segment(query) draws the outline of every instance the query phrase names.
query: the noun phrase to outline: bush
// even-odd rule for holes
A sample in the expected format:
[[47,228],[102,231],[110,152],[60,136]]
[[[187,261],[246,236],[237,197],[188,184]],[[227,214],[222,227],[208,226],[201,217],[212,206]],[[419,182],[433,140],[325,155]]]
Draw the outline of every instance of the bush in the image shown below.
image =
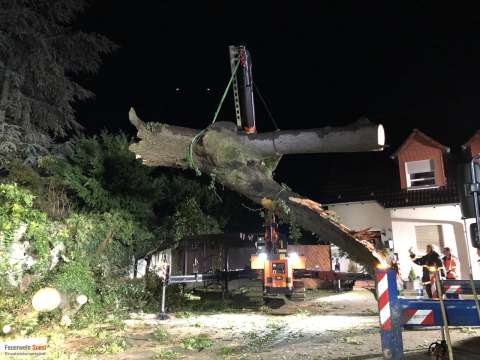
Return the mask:
[[72,261],[63,264],[56,270],[54,275],[51,278],[52,285],[62,293],[79,295],[80,294],[86,295],[89,301],[95,301],[96,289],[96,284],[93,272],[92,272],[87,262]]
[[416,278],[416,274],[414,268],[412,267],[409,272],[408,277],[408,278],[410,281],[414,281]]
[[15,326],[16,318],[16,313],[22,305],[22,301],[16,297],[0,296],[0,333],[0,337],[4,335],[4,334],[1,330],[4,326],[9,325],[13,328]]
[[98,285],[102,303],[106,310],[122,311],[126,311],[130,310],[137,311],[158,310],[159,305],[153,294],[147,289],[143,280],[139,279],[129,280],[131,279],[109,279]]

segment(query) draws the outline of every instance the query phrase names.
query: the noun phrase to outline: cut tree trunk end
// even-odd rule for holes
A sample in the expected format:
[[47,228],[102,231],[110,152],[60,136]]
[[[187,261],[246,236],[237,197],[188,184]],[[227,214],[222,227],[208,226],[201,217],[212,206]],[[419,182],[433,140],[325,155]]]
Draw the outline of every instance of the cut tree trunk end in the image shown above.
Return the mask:
[[324,211],[318,203],[297,194],[274,180],[272,175],[282,155],[289,154],[329,152],[352,152],[381,150],[384,146],[385,138],[383,127],[363,120],[346,127],[329,127],[321,129],[286,131],[249,135],[238,132],[235,123],[219,122],[207,128],[197,142],[193,145],[190,163],[187,154],[194,138],[200,132],[193,129],[155,123],[143,123],[132,108],[129,115],[131,123],[138,129],[137,137],[141,140],[130,146],[130,150],[148,166],[159,166],[186,169],[193,166],[203,173],[213,175],[219,183],[261,205],[271,209],[281,218],[287,221],[294,219],[297,224],[306,230],[316,234],[323,240],[333,243],[346,252],[352,259],[372,272],[377,265],[386,263],[385,256],[376,250],[370,242],[330,217],[328,212]]

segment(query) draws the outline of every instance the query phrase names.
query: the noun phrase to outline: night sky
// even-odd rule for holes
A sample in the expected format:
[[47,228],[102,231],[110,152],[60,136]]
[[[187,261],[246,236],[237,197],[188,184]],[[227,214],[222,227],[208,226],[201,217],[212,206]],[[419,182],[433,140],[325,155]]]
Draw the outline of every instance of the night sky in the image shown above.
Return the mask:
[[[79,118],[90,134],[103,128],[134,133],[128,122],[128,108],[133,105],[144,120],[200,128],[209,124],[230,75],[228,44],[245,44],[251,52],[253,60],[253,76],[281,129],[306,128],[348,124],[361,116],[385,125],[389,147],[386,153],[292,156],[283,158],[276,177],[298,192],[315,197],[317,187],[335,180],[339,174],[358,174],[358,179],[364,179],[371,169],[380,167],[394,169],[394,163],[388,157],[415,127],[455,150],[479,129],[480,107],[480,13],[478,8],[442,7],[438,2],[404,1],[224,1],[124,1],[102,0],[95,3],[81,18],[82,29],[102,33],[120,45],[120,49],[106,60],[99,74],[81,79],[82,83],[97,94],[96,100],[78,107]],[[257,125],[260,131],[273,130],[271,123],[257,98]],[[234,121],[232,94],[218,119]]]

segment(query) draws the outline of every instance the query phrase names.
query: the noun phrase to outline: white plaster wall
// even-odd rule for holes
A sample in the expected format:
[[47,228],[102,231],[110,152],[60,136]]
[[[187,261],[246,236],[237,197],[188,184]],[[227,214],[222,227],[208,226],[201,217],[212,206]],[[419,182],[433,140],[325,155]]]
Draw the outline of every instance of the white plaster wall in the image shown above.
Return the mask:
[[[353,230],[362,230],[368,228],[375,231],[381,231],[386,234],[381,236],[383,240],[392,240],[390,215],[390,211],[384,208],[378,203],[375,201],[367,201],[363,202],[341,203],[328,205],[329,210],[334,211],[340,222]],[[347,271],[350,260],[345,258],[340,258],[340,263],[341,271]],[[332,254],[334,257],[335,250],[332,246]],[[334,262],[332,262],[332,267],[334,266]]]
[[328,206],[329,210],[335,211],[341,223],[354,230],[360,230],[371,227],[371,230],[385,230],[390,228],[391,221],[390,220],[390,212],[375,201],[369,201],[365,202],[357,202],[349,203],[329,204]]
[[[394,251],[399,255],[401,277],[406,280],[412,265],[417,275],[421,277],[421,268],[412,263],[408,251],[411,246],[416,251],[415,225],[441,225],[445,243],[460,260],[459,274],[462,279],[467,279],[469,272],[467,246],[471,257],[472,272],[475,279],[480,279],[480,264],[476,249],[471,246],[468,235],[468,245],[465,240],[465,229],[459,204],[452,204],[392,209],[385,209],[375,201],[329,204],[329,210],[334,210],[341,222],[353,230],[361,230],[369,227],[373,230],[380,230],[385,231],[385,240],[393,239]],[[348,267],[349,259],[340,259],[342,271]],[[474,219],[467,219],[467,229]],[[426,249],[418,249],[418,254],[423,254]]]
[[[459,258],[460,265],[459,274],[462,279],[467,279],[469,275],[467,245],[472,259],[472,270],[475,279],[480,279],[480,268],[477,262],[478,258],[476,251],[470,244],[469,239],[467,244],[465,238],[465,229],[461,214],[460,207],[456,204],[445,205],[390,209],[390,216],[392,223],[392,228],[394,243],[394,250],[399,256],[401,276],[404,280],[408,278],[408,274],[412,265],[418,277],[422,272],[421,267],[414,265],[409,257],[409,248],[412,247],[414,251],[421,255],[425,253],[425,249],[416,249],[416,243],[415,226],[422,225],[441,225],[444,239],[445,245],[451,248],[453,254]],[[434,249],[438,252],[442,249]]]

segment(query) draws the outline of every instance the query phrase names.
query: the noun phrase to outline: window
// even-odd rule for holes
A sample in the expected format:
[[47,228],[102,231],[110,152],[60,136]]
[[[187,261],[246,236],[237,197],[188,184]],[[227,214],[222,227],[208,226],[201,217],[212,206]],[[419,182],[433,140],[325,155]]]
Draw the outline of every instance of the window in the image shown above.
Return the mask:
[[422,160],[418,161],[405,162],[406,169],[407,187],[410,189],[421,189],[436,186],[434,164],[433,160]]
[[283,263],[273,263],[272,266],[272,273],[275,274],[284,274],[285,272],[285,264]]
[[416,246],[419,253],[424,253],[427,245],[434,245],[437,251],[442,250],[444,246],[444,242],[442,229],[442,225],[423,225],[419,226],[415,226],[416,242]]

